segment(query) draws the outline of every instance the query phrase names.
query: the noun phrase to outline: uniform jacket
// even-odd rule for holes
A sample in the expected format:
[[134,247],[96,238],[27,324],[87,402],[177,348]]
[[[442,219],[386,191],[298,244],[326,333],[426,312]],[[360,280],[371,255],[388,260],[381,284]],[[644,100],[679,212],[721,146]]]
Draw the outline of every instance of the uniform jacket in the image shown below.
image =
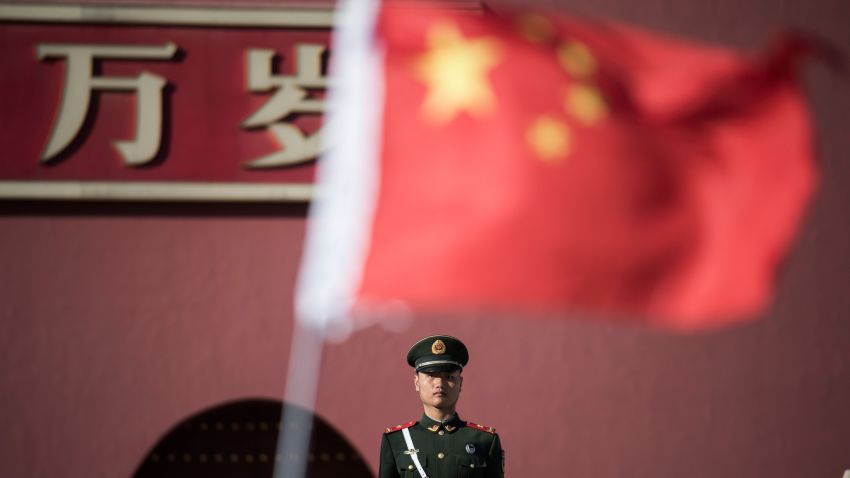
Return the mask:
[[503,452],[499,438],[494,428],[463,421],[457,415],[442,423],[431,419],[424,413],[420,420],[386,429],[382,439],[379,478],[421,478],[410,455],[401,429],[408,429],[420,463],[429,478],[491,478],[504,476]]

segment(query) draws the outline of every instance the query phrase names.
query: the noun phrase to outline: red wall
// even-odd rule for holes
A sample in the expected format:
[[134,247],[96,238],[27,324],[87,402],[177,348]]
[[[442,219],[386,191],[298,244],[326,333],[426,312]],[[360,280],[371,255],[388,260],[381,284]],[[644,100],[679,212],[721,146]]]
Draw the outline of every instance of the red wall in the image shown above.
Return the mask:
[[[381,429],[417,417],[421,412],[403,356],[411,343],[427,333],[448,333],[465,339],[471,351],[460,407],[461,416],[498,428],[506,448],[508,472],[513,476],[652,477],[839,477],[850,465],[850,213],[850,139],[846,125],[850,94],[846,82],[815,65],[806,70],[824,175],[822,189],[780,282],[777,302],[762,320],[750,325],[706,335],[679,338],[641,329],[578,322],[470,321],[455,323],[437,319],[394,332],[371,328],[327,349],[317,409],[376,467]],[[303,210],[292,206],[69,204],[0,202],[0,392],[0,477],[128,477],[149,449],[172,425],[203,408],[245,397],[279,397],[283,392],[292,316],[292,289],[304,228]],[[598,0],[557,3],[700,39],[735,45],[759,44],[781,23],[805,27],[835,42],[846,56],[850,50],[850,3],[843,0],[636,2]]]
[[291,316],[291,293],[304,222],[300,216],[251,217],[251,211],[239,210],[234,216],[220,216],[214,207],[183,211],[174,206],[62,207],[2,204],[5,215],[0,217],[2,314],[0,340],[2,407],[0,422],[3,437],[0,452],[0,477],[60,476],[129,476],[146,452],[173,425],[189,415],[221,402],[249,397],[279,397],[282,392]]

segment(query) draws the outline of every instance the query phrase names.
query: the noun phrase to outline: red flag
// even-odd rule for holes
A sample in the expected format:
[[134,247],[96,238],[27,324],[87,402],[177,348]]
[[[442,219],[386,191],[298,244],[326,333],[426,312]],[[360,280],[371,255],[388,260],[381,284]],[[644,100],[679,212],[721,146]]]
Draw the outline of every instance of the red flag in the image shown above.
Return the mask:
[[712,327],[752,317],[770,302],[779,264],[787,252],[816,181],[808,119],[793,67],[800,50],[790,38],[758,58],[615,25],[533,13],[506,17],[384,7],[378,18],[378,43],[383,49],[383,113],[374,210],[368,219],[364,259],[354,290],[354,304],[371,305],[401,301],[418,312],[511,311],[542,312],[574,311],[621,317],[682,330]]

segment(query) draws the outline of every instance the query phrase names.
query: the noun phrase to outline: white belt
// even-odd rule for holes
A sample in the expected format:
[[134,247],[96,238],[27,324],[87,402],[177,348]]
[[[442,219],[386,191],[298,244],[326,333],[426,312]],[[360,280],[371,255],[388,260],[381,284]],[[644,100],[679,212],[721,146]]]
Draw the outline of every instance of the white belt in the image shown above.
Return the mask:
[[402,431],[406,444],[408,448],[408,453],[411,457],[421,477],[422,478],[427,478],[426,474],[418,459],[417,453],[418,451],[414,447],[409,430],[406,428],[402,430]]

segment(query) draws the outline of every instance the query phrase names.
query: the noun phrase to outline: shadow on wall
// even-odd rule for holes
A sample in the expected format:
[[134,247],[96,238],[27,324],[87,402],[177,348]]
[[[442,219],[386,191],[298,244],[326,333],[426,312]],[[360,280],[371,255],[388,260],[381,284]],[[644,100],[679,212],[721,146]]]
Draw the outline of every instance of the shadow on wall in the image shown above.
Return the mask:
[[[242,400],[217,406],[187,418],[167,432],[147,454],[134,475],[135,478],[201,477],[210,478],[228,477],[251,478],[272,478],[275,463],[283,458],[275,454],[282,409],[282,402],[270,400]],[[307,478],[339,477],[372,478],[372,474],[360,455],[342,435],[320,417],[303,410],[304,416],[313,420],[313,432],[308,459]],[[287,426],[300,426],[294,422]]]

